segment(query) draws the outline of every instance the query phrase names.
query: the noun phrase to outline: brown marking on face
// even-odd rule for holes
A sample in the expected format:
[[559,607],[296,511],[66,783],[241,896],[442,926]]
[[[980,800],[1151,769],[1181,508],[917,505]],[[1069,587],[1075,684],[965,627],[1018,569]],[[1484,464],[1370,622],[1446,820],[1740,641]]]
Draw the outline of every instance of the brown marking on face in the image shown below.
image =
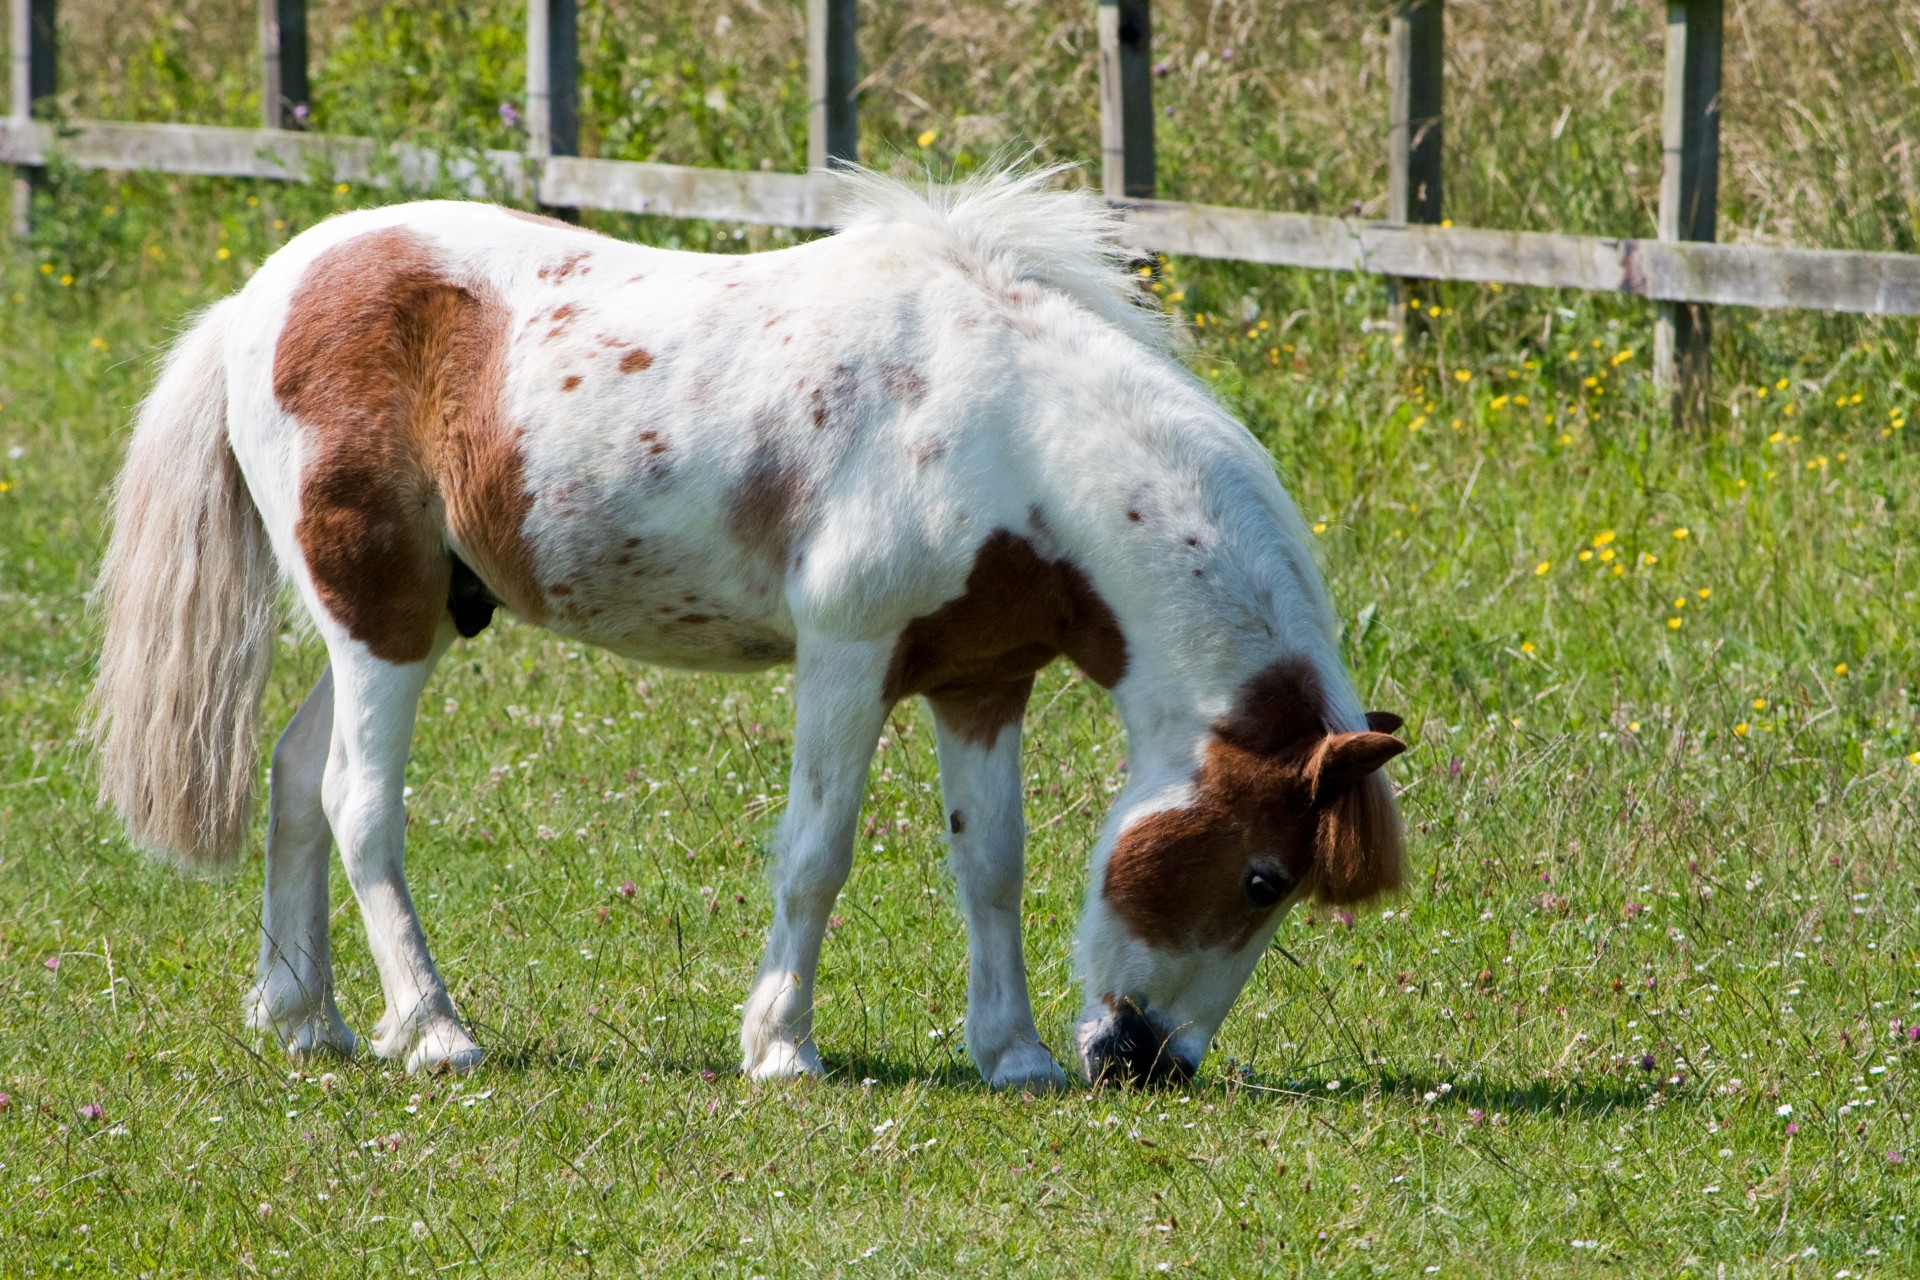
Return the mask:
[[636,345],[624,353],[619,361],[618,368],[622,374],[633,374],[649,368],[655,362],[652,353]]
[[377,656],[393,663],[422,660],[430,651],[450,582],[449,533],[465,561],[491,592],[522,615],[538,621],[542,601],[521,527],[534,499],[526,489],[517,433],[501,419],[509,316],[491,290],[451,279],[429,240],[406,228],[393,228],[355,237],[332,248],[306,268],[276,344],[273,372],[275,399],[300,423],[305,444],[296,535],[323,606]]
[[563,380],[562,387],[563,391],[571,392],[579,387],[584,379],[579,375],[570,375]]
[[541,267],[536,274],[540,280],[563,281],[576,274],[583,276],[591,272],[591,267],[586,265],[586,261],[591,255],[590,250],[577,250],[557,260]]
[[950,443],[947,439],[940,437],[930,437],[917,442],[908,449],[909,455],[916,466],[927,466],[944,458],[949,451]]
[[1381,733],[1329,733],[1319,673],[1303,657],[1277,662],[1246,683],[1233,709],[1213,726],[1186,804],[1146,816],[1123,831],[1109,858],[1102,895],[1136,939],[1161,948],[1242,947],[1269,918],[1276,905],[1257,905],[1248,895],[1249,876],[1256,873],[1289,886],[1309,885],[1320,902],[1357,903],[1400,886],[1404,854],[1391,786],[1378,767],[1405,745]]
[[1000,726],[1018,718],[1033,673],[1063,652],[1097,682],[1109,688],[1123,680],[1130,663],[1126,641],[1112,612],[1084,574],[1068,560],[1044,560],[1026,538],[998,529],[980,545],[961,595],[908,624],[897,640],[884,691],[889,700],[920,694],[970,698],[975,705],[956,706],[956,715],[975,731],[971,739],[990,745]]

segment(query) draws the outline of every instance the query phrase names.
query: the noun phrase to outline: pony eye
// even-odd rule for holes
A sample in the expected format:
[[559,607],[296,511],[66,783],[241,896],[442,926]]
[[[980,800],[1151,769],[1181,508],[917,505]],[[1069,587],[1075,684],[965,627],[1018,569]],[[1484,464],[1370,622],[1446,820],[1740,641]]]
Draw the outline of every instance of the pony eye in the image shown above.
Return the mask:
[[1245,887],[1248,898],[1257,907],[1264,908],[1274,906],[1285,896],[1287,888],[1285,877],[1268,869],[1256,868],[1248,872]]

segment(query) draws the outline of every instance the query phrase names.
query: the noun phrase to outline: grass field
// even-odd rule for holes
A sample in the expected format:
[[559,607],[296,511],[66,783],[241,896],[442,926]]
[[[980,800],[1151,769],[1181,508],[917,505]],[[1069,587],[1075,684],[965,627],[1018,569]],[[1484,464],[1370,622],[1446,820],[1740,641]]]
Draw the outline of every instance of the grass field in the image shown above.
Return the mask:
[[[963,1052],[965,946],[944,856],[930,726],[903,706],[879,756],[853,877],[826,949],[818,1026],[828,1081],[756,1090],[735,1075],[737,1015],[770,913],[764,850],[781,808],[791,729],[788,675],[712,678],[627,666],[509,622],[456,649],[424,703],[409,804],[412,883],[442,967],[491,1064],[465,1080],[408,1078],[369,1058],[302,1075],[240,1028],[262,893],[258,852],[230,880],[191,881],[140,859],[95,809],[78,720],[95,648],[83,604],[102,542],[102,498],[153,354],[191,309],[232,289],[285,230],[378,193],[59,175],[37,233],[0,267],[0,1275],[431,1275],[1375,1274],[1898,1275],[1920,1273],[1920,862],[1920,469],[1914,324],[1721,312],[1715,426],[1693,439],[1671,435],[1649,384],[1650,314],[1603,298],[1483,288],[1435,291],[1431,338],[1404,353],[1383,333],[1377,281],[1173,262],[1158,288],[1192,333],[1191,360],[1269,445],[1317,536],[1366,702],[1406,713],[1413,749],[1395,764],[1416,876],[1404,897],[1360,917],[1296,912],[1186,1092],[1080,1091],[1044,1098],[987,1094]],[[1793,42],[1763,34],[1788,8],[1734,4],[1729,76],[1778,112],[1730,116],[1729,223],[1833,246],[1912,248],[1914,156],[1886,149],[1916,103],[1912,52],[1874,23],[1915,23],[1908,4],[1851,25],[1830,6],[1800,5]],[[1558,5],[1458,5],[1463,112],[1488,111],[1473,51],[1525,17],[1584,95],[1611,44],[1618,76],[1568,127],[1587,149],[1538,156],[1494,126],[1552,123],[1554,92],[1529,80],[1460,143],[1461,220],[1631,232],[1648,192],[1645,12],[1591,5],[1575,40]],[[1078,1001],[1066,959],[1091,843],[1127,747],[1103,694],[1062,666],[1045,673],[1030,722],[1028,952],[1042,1033],[1064,1054]],[[1254,27],[1218,100],[1242,111],[1256,90],[1332,116],[1378,81],[1378,38],[1329,5],[1173,7],[1171,102],[1204,110],[1209,21]],[[972,11],[935,5],[922,26],[876,18],[875,133],[913,152],[917,132],[961,133],[980,83],[933,59],[931,31]],[[1267,183],[1234,148],[1172,123],[1171,166],[1193,195],[1334,208],[1374,180],[1339,135],[1286,160],[1294,185]],[[245,114],[245,91],[165,52],[194,46],[163,22],[143,55],[130,20],[82,59],[80,99]],[[686,57],[738,89],[715,127],[663,158],[754,165],[760,137],[793,138],[762,48],[733,27]],[[1020,5],[1006,21],[1036,51],[992,102],[1007,132],[1033,131],[1031,78],[1055,74],[1069,115],[1078,12]],[[364,4],[315,37],[338,81],[474,32],[418,29]],[[378,985],[344,880],[334,877],[341,1008],[363,1034],[378,1014]],[[321,667],[315,644],[288,630],[267,699],[266,728],[282,723]],[[518,56],[482,29],[454,79],[485,114]],[[1284,22],[1322,24],[1324,77],[1288,80]],[[723,230],[608,219],[620,233],[744,248]],[[1846,67],[1881,76],[1872,106],[1824,95]],[[388,126],[418,126],[431,104],[398,94]],[[940,90],[909,109],[893,93],[911,71]],[[1766,82],[1759,69],[1777,46],[1795,80]],[[658,31],[695,30],[690,8],[670,7]]]

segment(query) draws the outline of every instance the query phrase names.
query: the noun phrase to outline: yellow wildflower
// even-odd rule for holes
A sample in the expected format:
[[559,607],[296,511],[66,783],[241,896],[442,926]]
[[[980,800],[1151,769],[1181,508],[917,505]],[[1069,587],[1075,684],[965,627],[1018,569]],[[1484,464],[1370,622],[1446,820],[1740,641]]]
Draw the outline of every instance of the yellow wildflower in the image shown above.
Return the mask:
[[1733,727],[1733,731],[1736,736],[1743,737],[1749,733],[1750,726],[1745,722],[1739,722]]
[[1683,624],[1683,619],[1678,616],[1674,616],[1667,619],[1667,625],[1669,629],[1679,629]]
[[1533,571],[1535,576],[1542,576],[1549,572],[1551,567],[1551,560],[1543,560],[1536,565]]
[[1684,526],[1673,528],[1671,536],[1676,540],[1685,540],[1690,534],[1690,530]]
[[1849,668],[1847,663],[1841,662],[1836,665],[1834,669],[1834,675],[1844,678],[1849,675]]

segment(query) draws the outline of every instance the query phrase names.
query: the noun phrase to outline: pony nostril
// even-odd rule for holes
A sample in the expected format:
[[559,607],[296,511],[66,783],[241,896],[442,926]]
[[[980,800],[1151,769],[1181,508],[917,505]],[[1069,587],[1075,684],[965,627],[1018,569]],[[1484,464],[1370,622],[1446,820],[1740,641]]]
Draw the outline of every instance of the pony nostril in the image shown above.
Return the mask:
[[1124,1082],[1142,1086],[1184,1082],[1193,1079],[1196,1066],[1173,1051],[1166,1036],[1145,1014],[1130,1006],[1111,1015],[1099,1032],[1087,1046],[1086,1055],[1089,1078],[1095,1082]]

